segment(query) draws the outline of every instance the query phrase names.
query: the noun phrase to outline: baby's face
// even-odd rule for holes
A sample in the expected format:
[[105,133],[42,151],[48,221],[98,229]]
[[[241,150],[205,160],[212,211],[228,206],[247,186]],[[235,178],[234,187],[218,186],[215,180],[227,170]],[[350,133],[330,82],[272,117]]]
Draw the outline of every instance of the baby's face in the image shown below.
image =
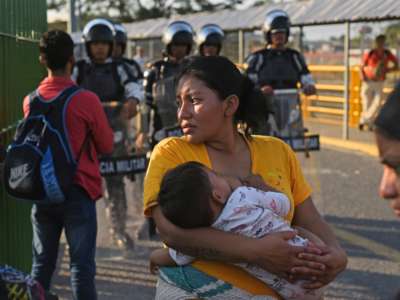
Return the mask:
[[223,201],[225,202],[231,194],[232,190],[230,185],[226,178],[222,176],[217,174],[211,170],[206,169],[213,191],[214,192],[218,193]]

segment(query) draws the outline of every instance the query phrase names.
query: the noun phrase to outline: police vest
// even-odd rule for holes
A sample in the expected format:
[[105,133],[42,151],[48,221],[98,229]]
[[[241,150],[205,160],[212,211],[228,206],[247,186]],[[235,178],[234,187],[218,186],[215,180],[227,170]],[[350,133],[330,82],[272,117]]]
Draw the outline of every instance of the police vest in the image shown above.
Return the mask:
[[77,63],[78,70],[78,74],[77,83],[78,85],[95,93],[99,97],[102,102],[121,101],[123,100],[124,92],[124,88],[121,82],[120,76],[118,74],[118,63],[114,62],[115,61],[109,63],[101,64],[88,63],[84,60]]
[[298,83],[300,80],[301,65],[299,67],[295,61],[295,52],[286,50],[281,50],[267,49],[258,54],[263,56],[263,63],[258,71],[258,79],[260,85],[270,85],[274,89],[283,89],[296,88]]

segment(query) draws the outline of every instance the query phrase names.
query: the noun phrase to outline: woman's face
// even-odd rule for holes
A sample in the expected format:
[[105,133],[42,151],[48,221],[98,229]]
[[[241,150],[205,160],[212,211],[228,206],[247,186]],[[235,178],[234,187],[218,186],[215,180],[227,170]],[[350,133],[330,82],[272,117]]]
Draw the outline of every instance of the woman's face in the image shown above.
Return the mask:
[[396,215],[400,217],[400,141],[388,138],[376,132],[376,139],[380,157],[381,161],[383,165],[383,173],[380,184],[379,189],[380,196],[385,199],[391,200],[391,205]]
[[203,81],[193,76],[185,75],[180,79],[177,89],[177,94],[178,110],[177,115],[179,124],[189,142],[194,143],[200,143],[213,140],[224,126],[226,126],[226,119],[224,116],[225,102],[221,100],[216,92],[206,86]]

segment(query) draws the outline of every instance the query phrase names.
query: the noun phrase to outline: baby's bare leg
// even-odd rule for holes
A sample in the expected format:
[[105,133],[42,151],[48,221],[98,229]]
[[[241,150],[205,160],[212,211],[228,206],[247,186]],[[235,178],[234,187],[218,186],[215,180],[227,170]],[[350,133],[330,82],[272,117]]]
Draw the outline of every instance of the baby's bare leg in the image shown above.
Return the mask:
[[153,250],[150,256],[149,262],[150,272],[155,275],[158,271],[159,266],[160,267],[167,266],[176,266],[175,262],[170,256],[167,248],[161,248],[163,249],[159,249]]
[[307,239],[313,243],[317,246],[325,246],[325,243],[317,236],[311,232],[301,227],[296,226],[292,226],[292,228],[296,230],[298,233],[298,235],[302,237]]

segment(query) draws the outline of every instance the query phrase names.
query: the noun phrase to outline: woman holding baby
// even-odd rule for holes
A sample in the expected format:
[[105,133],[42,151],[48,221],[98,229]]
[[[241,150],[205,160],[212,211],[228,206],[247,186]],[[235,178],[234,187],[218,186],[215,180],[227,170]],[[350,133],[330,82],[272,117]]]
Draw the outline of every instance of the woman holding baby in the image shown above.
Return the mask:
[[[311,198],[311,189],[303,175],[298,161],[292,150],[284,142],[272,137],[248,135],[247,130],[257,126],[257,121],[264,117],[264,98],[253,86],[249,79],[242,75],[233,63],[223,57],[191,57],[185,65],[177,81],[178,120],[184,134],[182,138],[168,138],[159,143],[152,153],[145,181],[144,192],[145,215],[154,218],[162,240],[168,246],[197,259],[191,265],[161,268],[157,288],[156,299],[281,299],[274,290],[233,263],[253,264],[289,281],[306,280],[304,287],[311,290],[320,288],[332,282],[339,273],[344,270],[347,263],[347,256],[340,246],[331,229],[318,212]],[[258,239],[221,231],[210,227],[191,229],[180,228],[164,217],[158,205],[157,198],[164,174],[169,170],[187,161],[198,161],[217,174],[252,182],[256,175],[261,177],[265,184],[286,195],[290,202],[290,209],[285,218],[291,225],[306,229],[321,239],[325,245],[303,246],[294,246],[287,242],[295,237],[296,233],[292,231],[273,233]],[[238,124],[242,124],[243,132],[238,130]],[[186,199],[190,201],[190,193]]]

